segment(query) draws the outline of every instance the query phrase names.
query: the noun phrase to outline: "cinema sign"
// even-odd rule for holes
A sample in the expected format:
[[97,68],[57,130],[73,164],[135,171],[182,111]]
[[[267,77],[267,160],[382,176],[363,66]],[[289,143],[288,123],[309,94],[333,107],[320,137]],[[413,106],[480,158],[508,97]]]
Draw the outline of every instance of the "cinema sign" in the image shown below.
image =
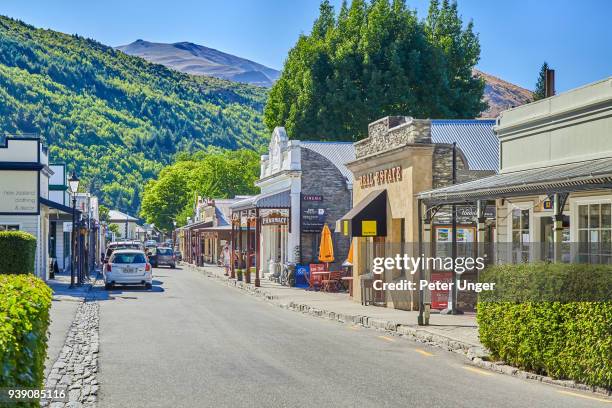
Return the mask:
[[360,185],[362,189],[402,181],[402,166],[395,166],[372,172],[367,173],[363,175],[359,176]]
[[26,170],[2,170],[0,173],[0,214],[7,214],[35,215],[39,213],[39,182],[38,171]]

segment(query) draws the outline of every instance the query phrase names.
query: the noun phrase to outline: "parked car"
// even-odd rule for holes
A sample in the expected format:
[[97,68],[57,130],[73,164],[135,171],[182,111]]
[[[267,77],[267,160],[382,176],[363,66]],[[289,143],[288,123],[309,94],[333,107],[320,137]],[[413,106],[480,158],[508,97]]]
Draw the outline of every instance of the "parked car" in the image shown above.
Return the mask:
[[155,262],[154,267],[158,267],[162,265],[170,266],[172,268],[176,268],[176,258],[173,250],[169,247],[157,247],[155,253]]
[[151,265],[147,260],[145,253],[141,250],[129,249],[118,249],[113,252],[103,269],[103,273],[105,289],[109,290],[116,284],[142,284],[148,289],[152,289],[152,269]]
[[104,263],[108,262],[113,252],[120,249],[129,249],[144,250],[143,245],[140,241],[129,241],[125,240],[127,241],[122,241],[112,242],[108,244],[104,259],[103,260]]
[[144,248],[149,248],[156,247],[158,245],[157,241],[153,240],[147,240],[144,245],[146,247]]

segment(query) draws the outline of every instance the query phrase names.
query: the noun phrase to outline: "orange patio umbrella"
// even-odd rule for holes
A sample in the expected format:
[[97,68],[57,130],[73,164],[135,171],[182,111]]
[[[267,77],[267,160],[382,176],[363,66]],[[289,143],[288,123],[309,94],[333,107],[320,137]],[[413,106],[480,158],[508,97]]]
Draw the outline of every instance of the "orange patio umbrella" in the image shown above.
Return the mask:
[[343,266],[353,266],[353,255],[354,237],[351,241],[347,258],[342,265]]
[[327,224],[325,224],[322,231],[320,244],[319,251],[319,262],[329,263],[335,260],[334,256],[334,252],[332,239],[331,232]]

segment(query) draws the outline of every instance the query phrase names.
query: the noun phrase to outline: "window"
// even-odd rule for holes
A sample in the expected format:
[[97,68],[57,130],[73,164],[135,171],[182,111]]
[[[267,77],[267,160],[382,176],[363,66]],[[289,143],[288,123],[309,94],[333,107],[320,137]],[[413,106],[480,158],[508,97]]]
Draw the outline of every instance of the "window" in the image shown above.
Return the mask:
[[612,204],[608,203],[594,203],[578,205],[578,237],[581,261],[586,261],[592,263],[609,263],[612,244]]
[[118,253],[113,256],[111,263],[116,264],[141,264],[146,262],[144,255],[140,253]]
[[524,244],[528,244],[530,241],[530,218],[529,209],[520,209],[516,208],[512,210],[512,242],[517,243]]
[[19,226],[20,225],[10,224],[0,224],[0,231],[17,231],[20,229]]

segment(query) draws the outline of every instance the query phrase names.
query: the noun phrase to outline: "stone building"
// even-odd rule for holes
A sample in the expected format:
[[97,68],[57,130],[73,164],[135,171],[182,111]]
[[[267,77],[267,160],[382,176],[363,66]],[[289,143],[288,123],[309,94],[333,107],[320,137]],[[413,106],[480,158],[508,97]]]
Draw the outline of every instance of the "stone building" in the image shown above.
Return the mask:
[[[453,171],[457,182],[494,174],[497,169],[497,140],[491,129],[495,122],[491,120],[439,120],[417,119],[402,116],[384,117],[369,125],[368,137],[354,144],[356,159],[346,165],[354,175],[353,208],[341,218],[338,227],[344,235],[353,237],[353,268],[354,300],[402,309],[411,310],[418,307],[418,291],[370,291],[373,259],[377,257],[392,257],[399,253],[409,253],[414,256],[414,243],[418,242],[418,222],[416,193],[453,184]],[[393,269],[383,275],[384,282],[394,282],[403,279],[414,280],[415,276],[404,270]]]
[[[243,254],[251,267],[256,267],[260,275],[271,273],[288,262],[303,264],[318,263],[318,252],[321,231],[325,223],[334,231],[337,219],[351,208],[353,181],[352,173],[343,164],[354,159],[354,148],[351,143],[333,142],[312,142],[288,139],[284,128],[276,127],[270,141],[268,154],[262,156],[260,178],[255,183],[261,190],[261,194],[230,205],[237,237],[243,236],[242,243],[234,241],[234,249]],[[338,269],[348,254],[349,238],[338,234],[334,234],[335,263],[331,267]]]

